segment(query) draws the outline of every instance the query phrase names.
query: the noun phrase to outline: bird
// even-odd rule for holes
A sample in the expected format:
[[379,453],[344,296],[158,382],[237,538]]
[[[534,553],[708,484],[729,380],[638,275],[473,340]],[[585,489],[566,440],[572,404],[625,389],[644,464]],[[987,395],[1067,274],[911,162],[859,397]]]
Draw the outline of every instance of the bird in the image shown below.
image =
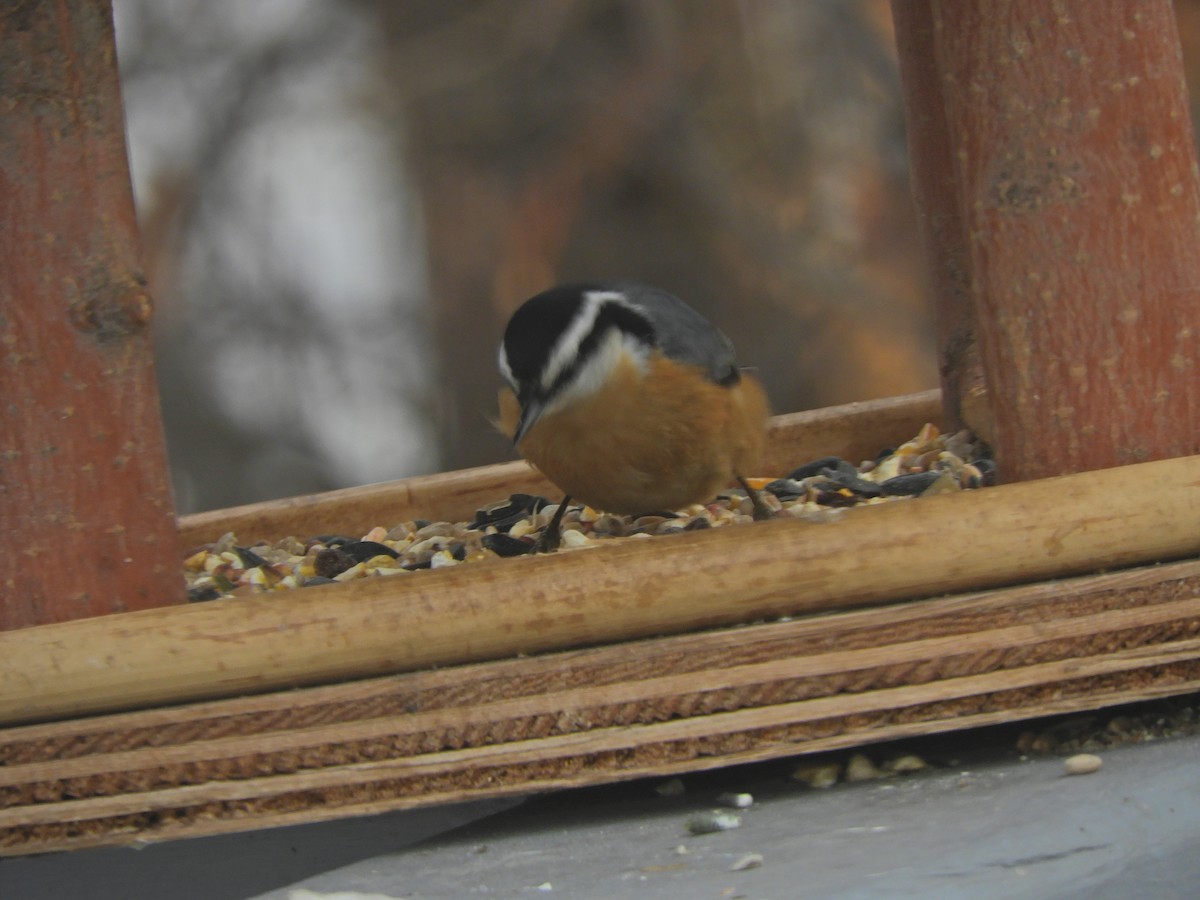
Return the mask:
[[522,456],[567,495],[534,546],[539,553],[558,547],[562,514],[572,499],[609,513],[634,515],[671,510],[710,500],[734,480],[751,496],[756,520],[774,515],[744,477],[761,463],[770,406],[761,383],[752,372],[739,366],[729,337],[683,301],[666,291],[631,281],[600,282],[557,285],[526,300],[508,320],[498,352],[498,366],[508,386],[499,391],[499,426]]

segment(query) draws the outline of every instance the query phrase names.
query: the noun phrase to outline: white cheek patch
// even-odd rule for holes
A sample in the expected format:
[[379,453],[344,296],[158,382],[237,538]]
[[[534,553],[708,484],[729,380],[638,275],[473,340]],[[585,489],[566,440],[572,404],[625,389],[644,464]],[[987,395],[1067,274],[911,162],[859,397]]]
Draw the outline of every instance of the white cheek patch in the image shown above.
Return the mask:
[[648,369],[649,347],[615,328],[609,331],[598,348],[579,369],[571,380],[562,386],[546,406],[543,415],[551,413],[592,395],[604,387],[620,364],[627,359],[644,376]]
[[498,366],[501,373],[504,378],[514,391],[518,390],[518,386],[512,372],[508,361],[505,346],[501,344],[498,355]]

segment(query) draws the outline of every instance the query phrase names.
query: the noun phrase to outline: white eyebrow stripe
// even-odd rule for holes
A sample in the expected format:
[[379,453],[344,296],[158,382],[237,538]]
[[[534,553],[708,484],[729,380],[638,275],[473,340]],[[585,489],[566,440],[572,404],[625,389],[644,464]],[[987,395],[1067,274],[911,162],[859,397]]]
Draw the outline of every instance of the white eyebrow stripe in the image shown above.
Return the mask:
[[563,371],[578,354],[580,345],[593,328],[600,309],[605,302],[612,301],[622,302],[624,298],[621,293],[609,291],[589,291],[584,293],[584,301],[570,325],[559,338],[542,372],[540,381],[543,391],[549,391]]

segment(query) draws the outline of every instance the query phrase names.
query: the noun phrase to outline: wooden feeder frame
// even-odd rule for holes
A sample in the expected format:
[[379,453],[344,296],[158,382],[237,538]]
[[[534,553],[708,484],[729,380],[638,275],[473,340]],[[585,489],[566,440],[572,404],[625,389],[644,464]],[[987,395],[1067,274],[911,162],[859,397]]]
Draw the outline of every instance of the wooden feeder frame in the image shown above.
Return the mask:
[[[196,606],[163,607],[42,625],[0,633],[0,854],[11,855],[245,830],[483,797],[662,775],[1200,691],[1200,457],[1176,452],[1173,436],[1157,435],[1160,459],[849,511],[832,524],[787,520]],[[550,490],[521,462],[186,517],[178,522],[181,550],[234,530],[241,540],[352,530],[418,516],[455,520],[512,492]],[[954,426],[980,399],[1001,433],[1013,425],[1004,407],[958,372],[944,408],[938,391],[780,417],[773,421],[767,471],[836,454],[853,460],[910,437],[927,421]],[[946,20],[975,14],[974,4],[897,3],[898,38],[942,41]],[[986,347],[956,356],[986,373],[1005,353]],[[1183,424],[1185,453],[1195,453],[1194,416]],[[954,325],[959,343],[978,324],[970,315]]]

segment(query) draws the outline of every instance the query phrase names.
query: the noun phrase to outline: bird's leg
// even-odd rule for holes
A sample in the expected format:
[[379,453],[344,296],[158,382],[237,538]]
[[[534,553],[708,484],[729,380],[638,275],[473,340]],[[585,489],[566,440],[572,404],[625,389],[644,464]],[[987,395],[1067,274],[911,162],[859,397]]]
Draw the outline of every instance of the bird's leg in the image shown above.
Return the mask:
[[558,549],[561,542],[561,522],[571,498],[567,494],[562,500],[548,525],[544,528],[535,543],[533,553],[548,553]]
[[753,507],[753,516],[754,520],[759,521],[770,519],[774,517],[774,513],[763,499],[759,491],[752,487],[744,477],[739,474],[735,475],[737,481],[746,492],[752,503]]

